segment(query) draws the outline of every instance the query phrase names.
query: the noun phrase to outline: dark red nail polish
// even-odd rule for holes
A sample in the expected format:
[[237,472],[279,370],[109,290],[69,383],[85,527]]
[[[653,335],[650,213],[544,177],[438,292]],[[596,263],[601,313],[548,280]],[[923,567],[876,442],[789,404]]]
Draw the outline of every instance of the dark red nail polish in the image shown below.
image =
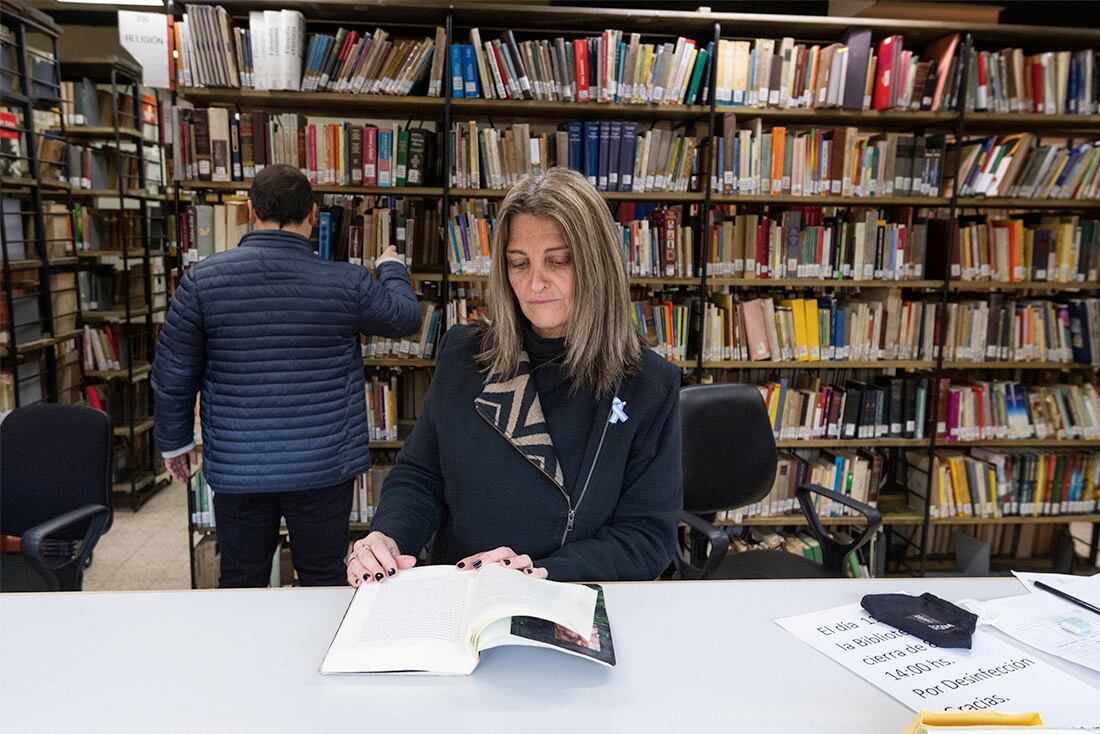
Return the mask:
[[370,574],[368,573],[363,575],[363,580],[365,581],[369,581],[370,579]]
[[510,559],[504,559],[503,563],[506,565],[510,565]]
[[379,572],[375,574],[375,579],[380,582],[383,578],[383,573]]
[[388,574],[389,576],[393,576],[395,573],[395,569],[391,568],[390,570],[389,568]]
[[482,561],[479,559],[473,563],[473,568],[478,568],[482,565]]
[[529,569],[525,569],[525,573],[530,574],[532,573],[532,569],[528,568]]
[[459,569],[460,567],[460,569],[465,567],[465,563],[462,561],[461,561],[456,564]]

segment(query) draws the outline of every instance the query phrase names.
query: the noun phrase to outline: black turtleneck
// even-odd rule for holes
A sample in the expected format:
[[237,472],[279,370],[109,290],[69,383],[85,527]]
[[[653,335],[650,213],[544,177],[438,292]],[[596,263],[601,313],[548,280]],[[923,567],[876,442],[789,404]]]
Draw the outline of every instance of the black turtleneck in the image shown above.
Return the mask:
[[529,325],[524,324],[524,347],[532,363],[532,376],[563,473],[566,489],[572,497],[578,496],[583,479],[578,480],[594,418],[597,402],[591,390],[585,389],[571,395],[570,390],[572,384],[567,367],[564,363],[566,348],[564,338],[546,338],[536,335]]

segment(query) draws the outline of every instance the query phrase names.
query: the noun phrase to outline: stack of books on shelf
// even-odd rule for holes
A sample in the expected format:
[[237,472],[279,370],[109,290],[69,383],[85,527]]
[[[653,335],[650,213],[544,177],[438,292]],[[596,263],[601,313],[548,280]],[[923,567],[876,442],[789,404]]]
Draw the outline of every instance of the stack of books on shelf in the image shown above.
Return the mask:
[[[671,361],[682,361],[688,359],[688,336],[691,305],[681,302],[674,302],[658,295],[645,300],[632,302],[632,314],[635,325],[641,332],[644,342],[660,356]],[[675,296],[677,301],[691,300]]]
[[999,293],[980,301],[964,301],[948,303],[946,337],[944,341],[945,359],[950,362],[984,362],[989,361],[1074,363],[1100,365],[1092,345],[1100,325],[1096,321],[1100,314],[1100,299],[1073,299],[1066,303],[1042,300],[1008,301]]
[[1006,197],[1039,200],[1093,200],[1100,196],[1100,145],[1097,140],[1064,139],[1060,142],[1025,132],[965,141],[961,146],[959,178],[954,184],[960,197]]
[[[775,479],[767,497],[757,502],[738,509],[719,512],[717,519],[738,524],[746,518],[783,516],[801,512],[796,495],[797,488],[805,484],[814,484],[837,492],[874,507],[878,505],[879,488],[882,481],[885,458],[880,452],[865,450],[799,450],[779,452]],[[844,505],[811,494],[815,498],[818,514],[825,517],[839,517],[857,514]]]
[[600,191],[685,193],[698,190],[698,148],[700,137],[675,128],[670,123],[658,123],[642,132],[635,121],[573,121],[562,123],[556,131],[532,132],[530,123],[517,123],[501,128],[482,125],[473,120],[452,126],[454,158],[450,173],[451,186],[464,189],[507,189],[525,175],[544,171],[553,166],[567,167],[582,173]]
[[967,110],[1003,113],[1070,114],[1095,114],[1100,97],[1100,81],[1096,74],[1097,52],[1094,48],[1075,51],[1046,51],[1025,56],[1021,48],[1016,47],[993,51],[972,50],[966,92]]
[[722,105],[789,109],[800,108],[830,108],[890,110],[945,110],[954,98],[953,80],[959,37],[955,34],[938,40],[924,48],[924,61],[911,50],[905,50],[902,36],[886,36],[874,46],[869,28],[852,28],[845,32],[840,41],[829,45],[796,43],[794,38],[742,40],[720,40],[717,52],[717,104]]
[[779,440],[906,438],[919,440],[925,437],[925,427],[930,415],[928,408],[929,378],[878,376],[870,383],[852,379],[844,381],[843,385],[824,384],[820,379],[803,378],[793,383],[787,378],[758,385],[767,409],[775,438]]
[[910,507],[923,513],[930,496],[929,516],[933,518],[1035,516],[1091,513],[1097,511],[1100,488],[1100,452],[971,449],[969,454],[951,450],[937,450],[930,458],[927,452],[911,451],[907,453]]
[[944,174],[946,138],[942,135],[861,132],[854,126],[833,129],[773,127],[766,128],[759,117],[738,131],[735,113],[725,113],[722,117],[722,136],[716,139],[711,162],[712,191],[726,195],[801,196],[834,195],[862,197],[901,196],[939,197]]
[[447,248],[450,272],[457,274],[480,275],[488,275],[490,270],[490,248],[495,227],[496,203],[483,199],[462,199],[451,203],[446,228]]
[[428,122],[425,127],[410,127],[393,120],[363,119],[352,120],[259,110],[236,113],[220,107],[198,108],[176,107],[175,111],[174,148],[178,152],[173,178],[216,182],[249,181],[268,164],[287,164],[299,168],[313,184],[326,185],[391,187],[424,186],[436,180],[437,135]]
[[173,24],[173,40],[179,52],[175,67],[176,76],[184,86],[339,92],[361,94],[409,95],[419,90],[429,96],[440,96],[442,73],[441,55],[436,52],[445,42],[444,28],[437,28],[433,36],[395,40],[382,28],[371,32],[338,28],[335,34],[317,33],[306,34],[304,16],[296,10],[250,11],[247,27],[236,27],[228,13],[220,6],[188,5],[188,12]]
[[633,104],[679,105],[706,104],[710,65],[713,53],[713,42],[699,49],[695,40],[682,37],[660,44],[642,43],[640,34],[609,29],[596,36],[569,39],[564,37],[517,42],[511,29],[506,31],[497,39],[483,42],[478,27],[470,31],[470,43],[451,45],[452,88],[454,97],[480,97],[498,99]]
[[350,522],[367,523],[372,521],[382,486],[387,476],[392,469],[393,465],[372,466],[368,472],[356,477],[354,483],[353,506],[349,518]]
[[375,336],[365,337],[362,347],[362,356],[367,359],[432,359],[435,355],[435,346],[438,340],[440,313],[434,302],[422,300],[420,304],[422,323],[419,332],[400,339]]
[[929,236],[929,220],[906,207],[890,210],[855,208],[842,211],[832,207],[792,207],[778,212],[740,213],[734,205],[719,205],[710,212],[714,222],[707,257],[707,275],[758,279],[776,278],[884,280],[908,280],[924,278]]
[[969,381],[958,383],[944,377],[941,385],[938,436],[950,442],[1003,439],[1100,440],[1100,398],[1092,383],[1081,384],[1027,385],[1010,381]]
[[819,362],[825,361],[933,360],[934,356],[937,304],[929,301],[903,299],[899,289],[865,289],[863,298],[838,297],[818,298],[782,298],[766,297],[736,302],[731,293],[714,293],[709,296],[704,319],[703,337],[704,361],[730,360]]
[[951,250],[950,277],[964,281],[1035,282],[1063,283],[1095,283],[1100,280],[1100,220],[1076,215],[1055,216],[1031,215],[994,218],[983,214],[960,217],[958,246]]
[[615,213],[628,277],[645,277],[694,278],[693,257],[695,230],[686,222],[691,212],[685,213],[685,206],[659,206],[625,202],[617,205]]
[[130,341],[123,332],[122,327],[111,325],[95,328],[84,325],[84,344],[83,348],[84,366],[86,370],[107,371],[126,369],[131,351]]
[[488,310],[485,304],[483,289],[466,288],[460,290],[457,296],[448,300],[446,311],[447,324],[448,328],[458,325],[472,324],[481,319],[488,318]]

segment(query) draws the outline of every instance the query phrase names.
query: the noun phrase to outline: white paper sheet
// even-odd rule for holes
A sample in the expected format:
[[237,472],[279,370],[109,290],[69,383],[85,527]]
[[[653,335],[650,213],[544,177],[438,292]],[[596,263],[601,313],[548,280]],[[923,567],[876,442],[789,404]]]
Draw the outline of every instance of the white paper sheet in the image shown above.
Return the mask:
[[[960,604],[979,615],[979,624],[991,625],[1017,640],[1037,649],[1100,672],[1100,615],[1078,606],[1040,589],[1029,586],[1031,593],[987,601],[966,600]],[[1071,577],[1072,581],[1037,577],[1046,583],[1084,601],[1100,606],[1100,575],[1089,578]]]
[[871,617],[858,603],[778,620],[781,627],[914,710],[970,710],[1039,711],[1047,725],[1069,727],[1100,726],[1100,690],[1040,660],[1030,652],[1013,646],[978,628],[975,633],[971,650],[938,648]]

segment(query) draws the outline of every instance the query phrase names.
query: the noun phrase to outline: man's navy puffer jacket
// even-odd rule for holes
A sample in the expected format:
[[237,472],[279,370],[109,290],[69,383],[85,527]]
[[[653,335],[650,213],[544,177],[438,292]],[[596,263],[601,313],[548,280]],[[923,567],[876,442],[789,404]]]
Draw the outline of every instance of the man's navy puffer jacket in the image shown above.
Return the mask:
[[261,230],[245,234],[238,248],[205,259],[187,270],[172,301],[157,344],[152,379],[155,398],[155,442],[167,454],[188,446],[193,439],[195,393],[200,389],[204,474],[214,490],[225,493],[300,490],[335,485],[365,471],[369,466],[368,435],[363,369],[358,334],[399,337],[415,333],[422,322],[418,301],[401,263],[382,263],[377,281],[361,266],[321,260],[305,237],[286,231]]

